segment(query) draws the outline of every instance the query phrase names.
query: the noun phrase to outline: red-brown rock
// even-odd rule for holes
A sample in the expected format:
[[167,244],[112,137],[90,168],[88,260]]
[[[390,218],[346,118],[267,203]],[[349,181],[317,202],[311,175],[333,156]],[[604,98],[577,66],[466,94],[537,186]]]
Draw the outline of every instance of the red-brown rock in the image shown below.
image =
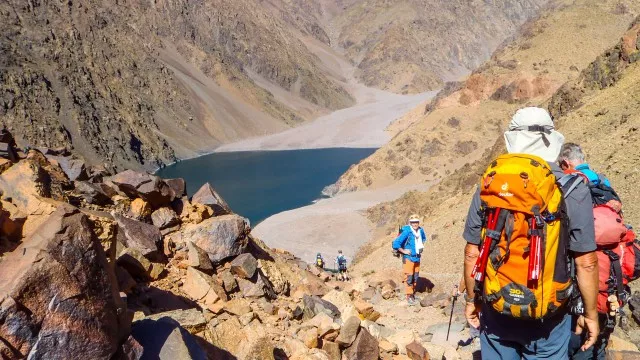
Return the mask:
[[190,240],[196,245],[208,253],[210,259],[213,263],[217,263],[226,258],[242,254],[248,245],[248,234],[250,230],[248,220],[237,215],[225,215],[205,220],[198,224],[183,226],[182,234],[182,238]]
[[236,275],[246,279],[252,278],[256,271],[258,265],[257,261],[254,256],[249,253],[245,253],[238,256],[231,262],[231,266],[230,271]]
[[23,357],[43,359],[108,359],[117,351],[119,343],[129,325],[124,317],[119,317],[118,313],[125,314],[124,305],[119,297],[115,277],[100,243],[93,234],[87,217],[68,205],[59,209],[14,251],[5,255],[0,265],[0,337]]
[[176,198],[173,189],[158,177],[150,174],[140,172],[136,172],[132,170],[127,170],[113,176],[110,180],[123,192],[131,198],[141,198],[149,202],[155,209],[167,205]]
[[365,329],[361,329],[357,336],[355,340],[349,348],[344,351],[343,355],[346,360],[377,360],[380,354],[378,340],[374,337]]
[[409,344],[406,347],[407,356],[412,360],[429,360],[430,356],[428,352],[424,347],[424,346],[416,341],[414,341]]
[[153,225],[148,224],[116,214],[114,217],[118,224],[118,241],[127,247],[132,248],[137,250],[150,260],[162,261],[162,239],[160,231]]
[[222,198],[213,188],[209,183],[206,183],[193,195],[192,200],[193,203],[196,203],[209,206],[213,209],[216,216],[231,213],[228,205]]

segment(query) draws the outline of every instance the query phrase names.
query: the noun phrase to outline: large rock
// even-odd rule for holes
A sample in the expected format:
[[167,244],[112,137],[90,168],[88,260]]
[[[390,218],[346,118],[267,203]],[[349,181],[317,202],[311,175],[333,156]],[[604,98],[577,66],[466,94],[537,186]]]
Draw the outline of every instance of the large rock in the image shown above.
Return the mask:
[[173,179],[166,179],[164,180],[167,185],[172,189],[176,197],[182,197],[186,195],[186,183],[184,179],[182,178],[175,178]]
[[322,350],[324,350],[328,355],[330,360],[341,360],[341,353],[339,345],[337,343],[328,341],[323,341]]
[[416,341],[414,341],[406,346],[406,353],[408,357],[412,360],[430,360],[429,353],[426,348]]
[[140,198],[137,198],[132,201],[130,205],[129,214],[132,218],[140,220],[148,220],[152,213],[152,209],[150,204],[146,201]]
[[[223,284],[224,289],[227,293],[231,293],[238,289],[238,285],[236,280],[229,270],[224,270],[226,271],[221,272],[219,276]],[[209,261],[208,256],[205,260]]]
[[[191,241],[187,241],[188,257],[187,264],[192,267],[202,270],[213,270],[213,267],[207,253],[196,245]],[[225,281],[225,288],[228,292],[232,291],[230,289],[226,289],[227,285]],[[235,279],[231,276],[231,277],[235,283]]]
[[228,301],[224,305],[224,309],[227,313],[238,316],[241,316],[251,312],[252,310],[249,302],[244,299],[239,298]]
[[93,234],[87,217],[69,205],[57,210],[40,226],[35,234],[27,239],[14,251],[5,255],[0,265],[0,337],[17,352],[16,357],[26,357],[36,359],[108,359],[117,351],[120,340],[123,340],[129,324],[125,318],[117,314],[125,314],[124,305],[120,299],[114,274],[100,243]]
[[148,319],[135,322],[132,328],[132,335],[142,346],[144,350],[142,359],[177,360],[175,359],[196,360],[207,360],[207,354],[198,343],[197,339],[186,330],[180,327],[179,323],[169,317],[164,317],[156,321]]
[[337,338],[336,343],[343,347],[349,347],[355,340],[359,330],[361,321],[358,317],[350,317],[343,325]]
[[91,204],[100,205],[102,206],[111,203],[110,196],[104,191],[102,187],[85,181],[74,181],[75,188],[74,193],[79,197],[83,199],[86,203]]
[[163,207],[158,209],[151,214],[151,219],[154,226],[160,229],[168,228],[179,224],[180,220],[174,210],[168,207]]
[[110,181],[118,187],[118,189],[133,199],[139,197],[149,202],[155,208],[157,208],[168,205],[174,200],[176,196],[172,188],[168,185],[159,177],[149,174],[131,170],[127,170],[111,177]]
[[373,337],[366,329],[362,329],[358,334],[355,340],[349,348],[345,350],[343,355],[346,360],[377,360],[380,354],[378,340]]
[[176,310],[159,313],[145,317],[147,319],[156,321],[164,318],[168,318],[173,320],[179,324],[183,328],[192,334],[197,334],[205,329],[207,322],[202,313],[198,309],[192,308],[193,309],[181,310]]
[[311,319],[320,313],[324,313],[330,316],[335,319],[340,316],[340,312],[336,306],[329,302],[324,300],[317,296],[304,295],[303,297],[304,311],[303,315],[306,320]]
[[228,299],[221,285],[217,283],[215,279],[208,275],[194,268],[189,267],[187,270],[187,274],[183,288],[183,290],[191,299],[198,301],[202,300],[205,304],[209,305],[214,303],[221,299],[225,301]]
[[610,350],[606,350],[606,360],[640,360],[640,352],[626,351]]
[[268,280],[259,272],[250,280],[238,279],[240,290],[243,296],[249,298],[255,298],[266,297],[270,299],[276,299],[276,294]]
[[159,261],[163,260],[162,249],[161,245],[162,241],[162,236],[159,230],[155,226],[148,224],[119,215],[115,213],[114,217],[118,224],[118,241],[127,247],[132,248],[137,250],[150,260]]
[[161,275],[165,268],[160,264],[151,262],[137,250],[132,248],[123,248],[117,258],[117,264],[125,269],[133,277],[144,280],[156,280]]
[[256,271],[258,265],[257,261],[254,256],[249,253],[245,253],[238,256],[231,262],[231,267],[230,269],[232,273],[243,278],[248,279],[253,277]]
[[231,213],[228,205],[222,198],[213,188],[209,183],[206,183],[194,194],[191,201],[194,203],[196,203],[209,206],[213,209],[216,216]]
[[88,179],[88,175],[86,169],[85,162],[79,159],[75,159],[69,156],[66,157],[62,156],[55,156],[47,155],[47,159],[53,163],[53,162],[57,163],[69,179],[73,181],[82,181]]
[[226,215],[207,219],[198,224],[184,226],[181,234],[183,239],[187,239],[208,253],[210,260],[214,263],[218,263],[224,259],[242,254],[248,245],[248,234],[250,229],[248,220],[237,215]]

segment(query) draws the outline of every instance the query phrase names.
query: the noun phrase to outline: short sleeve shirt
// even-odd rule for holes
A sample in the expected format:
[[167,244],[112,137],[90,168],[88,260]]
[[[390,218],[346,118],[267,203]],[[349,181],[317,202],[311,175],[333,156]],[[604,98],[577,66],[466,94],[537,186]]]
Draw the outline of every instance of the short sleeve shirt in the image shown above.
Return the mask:
[[[584,183],[580,183],[565,199],[570,230],[569,233],[569,249],[574,252],[580,253],[591,252],[596,249],[592,202],[591,195],[588,186]],[[467,217],[463,234],[463,238],[469,243],[474,244],[480,244],[482,223],[480,210],[481,206],[480,193],[478,189],[473,196]],[[564,174],[560,168],[555,164],[550,163],[549,165],[557,178],[561,178]]]

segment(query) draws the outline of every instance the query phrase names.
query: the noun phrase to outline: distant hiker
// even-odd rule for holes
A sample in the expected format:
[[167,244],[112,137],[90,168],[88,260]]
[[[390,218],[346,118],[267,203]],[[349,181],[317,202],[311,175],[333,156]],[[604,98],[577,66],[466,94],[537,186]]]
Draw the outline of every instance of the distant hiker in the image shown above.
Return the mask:
[[420,225],[420,218],[416,215],[411,215],[409,219],[409,225],[404,226],[398,237],[393,241],[392,246],[393,250],[403,254],[403,272],[405,276],[404,280],[406,287],[406,299],[409,305],[413,306],[417,304],[415,297],[415,291],[419,275],[421,254],[423,251],[426,240],[426,235],[423,228]]
[[322,253],[317,253],[316,257],[316,261],[315,264],[318,268],[323,269],[325,264],[324,260],[321,254]]
[[[568,173],[579,173],[585,178],[591,191],[593,206],[593,212],[599,269],[599,289],[597,303],[600,330],[601,330],[595,345],[585,350],[580,349],[580,345],[583,340],[580,334],[572,334],[569,350],[569,357],[576,360],[605,359],[607,345],[621,311],[621,307],[625,305],[630,296],[630,291],[627,285],[629,281],[635,280],[640,276],[635,269],[636,262],[640,260],[640,247],[632,230],[624,225],[621,212],[622,204],[619,197],[611,187],[609,180],[601,174],[594,172],[586,162],[586,156],[579,145],[572,143],[567,143],[562,147],[558,161],[562,169]],[[575,317],[575,323],[582,323],[582,315]]]
[[347,273],[347,258],[343,255],[342,250],[338,250],[338,256],[336,257],[335,262],[338,266],[339,280],[343,281],[347,281],[348,280]]
[[556,163],[565,137],[556,130],[549,114],[545,109],[528,107],[517,111],[504,134],[508,154],[500,156],[490,163],[482,178],[470,205],[463,235],[467,243],[464,253],[464,274],[468,299],[465,313],[470,326],[480,327],[481,354],[483,359],[563,359],[567,357],[571,327],[569,299],[574,297],[575,286],[570,271],[574,262],[577,275],[577,286],[582,296],[585,322],[579,327],[585,334],[584,350],[593,345],[599,332],[596,304],[598,287],[598,269],[593,218],[589,188],[578,175],[565,175]]

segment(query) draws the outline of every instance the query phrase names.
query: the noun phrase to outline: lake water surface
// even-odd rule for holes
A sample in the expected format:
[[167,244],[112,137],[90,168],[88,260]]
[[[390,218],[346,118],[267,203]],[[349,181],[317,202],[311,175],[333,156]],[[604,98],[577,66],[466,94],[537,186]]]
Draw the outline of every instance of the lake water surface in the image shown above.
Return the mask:
[[186,181],[189,196],[193,195],[204,183],[209,182],[229,204],[233,211],[250,219],[253,226],[272,215],[284,211],[308,205],[321,196],[321,192],[324,187],[333,183],[352,165],[373,153],[376,149],[362,148],[331,148],[303,150],[230,152],[215,153],[176,163],[158,171],[156,175],[166,178],[183,177]]

